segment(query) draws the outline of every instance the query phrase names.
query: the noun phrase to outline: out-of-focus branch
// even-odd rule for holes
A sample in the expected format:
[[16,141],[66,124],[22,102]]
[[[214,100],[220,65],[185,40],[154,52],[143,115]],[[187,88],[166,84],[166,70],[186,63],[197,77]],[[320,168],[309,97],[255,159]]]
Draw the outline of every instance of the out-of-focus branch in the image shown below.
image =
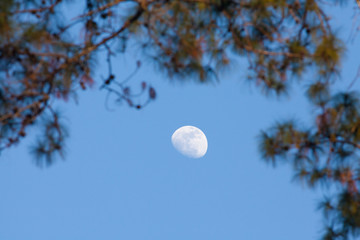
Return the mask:
[[34,14],[43,12],[47,11],[54,12],[54,8],[60,3],[63,1],[61,0],[54,0],[56,1],[52,4],[51,5],[38,8],[27,9],[19,10],[16,11],[12,14],[16,14],[29,13]]

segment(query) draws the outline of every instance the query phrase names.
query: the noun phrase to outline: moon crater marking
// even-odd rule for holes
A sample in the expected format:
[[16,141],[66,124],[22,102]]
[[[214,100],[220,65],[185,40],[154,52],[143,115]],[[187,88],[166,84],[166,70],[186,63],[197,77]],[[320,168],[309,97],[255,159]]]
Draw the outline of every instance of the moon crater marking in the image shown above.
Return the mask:
[[198,158],[202,157],[206,154],[208,146],[208,144],[207,139],[204,133],[198,128],[191,126],[183,126],[175,131],[172,136],[171,139],[174,148],[184,155],[191,158]]

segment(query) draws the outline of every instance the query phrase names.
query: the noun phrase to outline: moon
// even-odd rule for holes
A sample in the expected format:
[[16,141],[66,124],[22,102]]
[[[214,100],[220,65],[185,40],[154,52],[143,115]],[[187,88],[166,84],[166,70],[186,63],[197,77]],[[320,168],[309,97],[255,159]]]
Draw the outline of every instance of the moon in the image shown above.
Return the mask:
[[172,143],[175,149],[185,156],[192,158],[199,158],[203,157],[206,153],[207,152],[208,144],[207,139],[205,135],[199,128],[192,126],[183,126],[176,130],[173,134],[171,138]]

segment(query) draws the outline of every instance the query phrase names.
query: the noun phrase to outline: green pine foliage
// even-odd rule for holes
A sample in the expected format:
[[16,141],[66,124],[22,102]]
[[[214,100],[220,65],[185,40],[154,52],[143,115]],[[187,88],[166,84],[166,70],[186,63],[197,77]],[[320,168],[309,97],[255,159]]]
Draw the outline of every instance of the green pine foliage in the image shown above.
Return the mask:
[[[328,222],[323,239],[347,239],[358,234],[360,225],[359,215],[359,173],[358,150],[360,146],[360,114],[358,94],[353,92],[332,93],[331,84],[338,78],[345,45],[333,31],[325,6],[328,2],[317,0],[157,0],[94,0],[78,1],[77,5],[84,5],[77,17],[64,20],[63,5],[71,5],[74,1],[56,0],[0,0],[0,150],[4,150],[18,143],[27,136],[28,129],[37,124],[42,132],[32,149],[38,166],[52,165],[57,156],[64,156],[65,141],[68,135],[59,115],[53,108],[54,100],[67,100],[76,96],[77,92],[88,89],[96,81],[101,81],[101,88],[132,108],[141,109],[156,98],[155,88],[143,81],[139,88],[146,100],[133,93],[128,83],[141,66],[140,60],[135,70],[128,78],[116,77],[112,71],[113,58],[126,53],[129,42],[139,47],[145,59],[151,59],[155,67],[166,74],[167,78],[182,81],[189,79],[203,83],[222,79],[217,75],[229,66],[235,56],[249,60],[248,79],[261,89],[265,94],[282,95],[287,93],[294,80],[301,82],[306,77],[308,86],[306,94],[317,113],[312,125],[304,128],[294,121],[281,122],[260,134],[259,147],[263,159],[275,165],[279,162],[289,162],[293,167],[297,178],[307,183],[309,187],[324,186],[337,186],[337,191],[320,205]],[[99,52],[107,55],[108,76],[103,80],[94,79],[95,65]],[[81,38],[75,38],[73,28],[81,29]]]
[[308,93],[309,98],[316,108],[318,113],[314,121],[313,127],[301,128],[293,120],[278,124],[261,134],[259,148],[265,161],[275,164],[279,161],[289,163],[293,166],[296,178],[306,183],[310,188],[321,187],[330,194],[331,198],[325,200],[321,205],[328,225],[323,239],[349,239],[360,236],[360,208],[359,193],[360,175],[359,154],[360,100],[358,94],[353,92],[338,93],[330,97],[329,90],[321,82],[310,86]]

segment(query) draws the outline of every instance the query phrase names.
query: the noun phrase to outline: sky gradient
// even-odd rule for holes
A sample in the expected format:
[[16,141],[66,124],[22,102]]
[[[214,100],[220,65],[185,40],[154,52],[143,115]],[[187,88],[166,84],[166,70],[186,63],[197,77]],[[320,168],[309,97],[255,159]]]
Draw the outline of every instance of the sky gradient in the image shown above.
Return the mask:
[[[93,89],[80,93],[78,104],[73,101],[57,104],[64,117],[70,133],[65,161],[58,161],[51,167],[42,169],[35,166],[29,153],[29,145],[37,133],[35,127],[31,132],[31,136],[18,146],[3,153],[0,159],[0,240],[56,240],[73,239],[96,240],[100,239],[113,240],[199,240],[257,240],[261,239],[292,240],[318,239],[321,234],[322,216],[316,209],[322,193],[309,190],[297,182],[293,182],[291,167],[283,163],[274,168],[261,160],[257,147],[257,138],[261,129],[265,129],[280,119],[296,119],[305,124],[311,120],[311,108],[303,94],[306,85],[294,85],[290,95],[279,99],[264,97],[254,85],[246,83],[246,62],[239,61],[225,74],[221,75],[221,83],[201,85],[190,82],[185,84],[170,81],[153,69],[151,64],[145,61],[141,70],[132,80],[131,84],[136,87],[143,80],[149,81],[156,89],[159,98],[140,111],[109,103],[111,111],[105,108],[105,91],[98,91],[99,83]],[[177,152],[171,144],[171,136],[176,129],[185,125],[192,125],[199,128],[206,134],[208,142],[208,152],[202,159],[190,159]],[[355,75],[358,62],[355,57],[360,47],[354,47],[352,52],[347,54],[344,64],[343,81],[338,88],[345,88]],[[123,72],[131,73],[138,55],[120,56],[116,62],[116,76],[127,76]],[[340,33],[347,37],[351,26],[352,8],[348,9],[347,27]],[[107,76],[106,67],[101,67],[101,58],[99,62],[98,76]]]

